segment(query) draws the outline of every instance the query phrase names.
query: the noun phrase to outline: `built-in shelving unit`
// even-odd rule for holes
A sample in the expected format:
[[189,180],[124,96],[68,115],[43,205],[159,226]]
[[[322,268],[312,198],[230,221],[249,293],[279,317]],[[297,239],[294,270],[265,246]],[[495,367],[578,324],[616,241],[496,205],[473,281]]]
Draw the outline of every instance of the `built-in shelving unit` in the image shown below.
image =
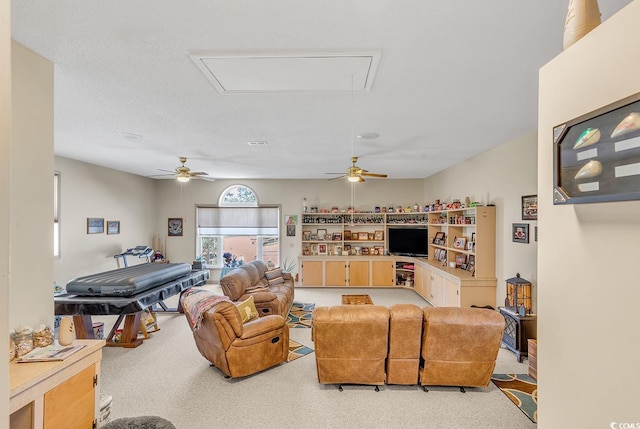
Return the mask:
[[[435,306],[496,306],[495,249],[495,206],[480,206],[427,212],[389,213],[302,213],[302,245],[303,253],[300,257],[301,277],[299,285],[307,287],[410,287]],[[401,226],[428,225],[428,258],[387,255],[388,243],[387,232],[388,226]]]

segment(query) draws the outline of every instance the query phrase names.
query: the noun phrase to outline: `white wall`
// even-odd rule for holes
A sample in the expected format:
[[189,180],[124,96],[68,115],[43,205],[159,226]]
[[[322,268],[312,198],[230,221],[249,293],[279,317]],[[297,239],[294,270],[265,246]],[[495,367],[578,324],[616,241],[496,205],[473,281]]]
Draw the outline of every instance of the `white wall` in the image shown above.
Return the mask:
[[[9,274],[10,253],[9,220],[10,184],[11,108],[11,68],[2,66],[0,70],[0,316],[0,344],[8,344],[10,327],[9,318],[9,287],[10,283]],[[10,0],[0,0],[0,64],[11,64],[10,12]],[[9,424],[9,405],[8,360],[4,359],[0,365],[0,428],[7,428]]]
[[53,89],[53,63],[15,42],[12,45],[12,130],[10,156],[11,173],[10,188],[10,243],[11,247],[10,272],[10,301],[11,305],[10,328],[26,325],[36,327],[41,324],[51,324],[53,320],[52,289],[53,277],[52,259],[53,237]]
[[[301,224],[302,198],[306,196],[309,207],[314,206],[330,209],[334,205],[346,209],[351,203],[351,185],[345,180],[217,180],[213,182],[194,180],[186,184],[181,184],[174,180],[160,180],[157,186],[158,205],[156,217],[158,228],[156,232],[167,242],[167,258],[173,262],[191,262],[195,256],[195,205],[217,204],[221,193],[228,187],[235,184],[240,184],[250,187],[257,194],[260,204],[281,204],[282,215],[297,214],[299,218],[295,237],[286,237],[286,231],[282,231],[281,242],[282,260],[288,257],[296,260],[301,251]],[[365,182],[356,184],[355,191],[354,206],[359,210],[373,210],[375,206],[401,205],[405,207],[420,202],[424,195],[423,180],[412,180],[370,179]],[[171,217],[184,217],[184,237],[167,237],[167,220]],[[298,272],[299,266],[293,272]]]
[[640,91],[640,62],[637,55],[640,36],[640,2],[635,0],[541,69],[539,107],[539,168],[538,181],[541,231],[538,256],[539,271],[538,356],[540,427],[551,428],[574,427],[608,428],[612,422],[639,423],[640,419],[640,373],[638,362],[640,351],[640,313],[638,309],[640,290],[636,260],[640,238],[640,201],[575,205],[552,205],[553,172],[552,133],[553,127]]
[[[113,256],[137,245],[150,245],[156,219],[155,209],[157,196],[155,192],[154,180],[61,157],[55,157],[55,169],[61,173],[61,215],[60,219],[61,239],[61,257],[54,260],[54,280],[63,287],[71,278],[119,268]],[[86,225],[87,217],[105,218],[105,234],[87,234]],[[117,235],[106,235],[106,220],[119,220],[121,233]],[[128,261],[131,265],[147,261],[136,258],[128,257]]]
[[[504,302],[506,295],[505,280],[514,276],[518,273],[533,284],[533,306],[536,311],[537,259],[537,243],[534,239],[534,231],[537,221],[523,221],[521,215],[521,196],[537,194],[537,133],[534,131],[510,142],[505,143],[493,149],[425,179],[425,197],[429,202],[438,199],[447,203],[457,198],[463,201],[467,195],[473,201],[496,205],[496,275],[497,279],[496,302],[500,305]],[[512,223],[528,223],[530,231],[529,244],[512,242]]]

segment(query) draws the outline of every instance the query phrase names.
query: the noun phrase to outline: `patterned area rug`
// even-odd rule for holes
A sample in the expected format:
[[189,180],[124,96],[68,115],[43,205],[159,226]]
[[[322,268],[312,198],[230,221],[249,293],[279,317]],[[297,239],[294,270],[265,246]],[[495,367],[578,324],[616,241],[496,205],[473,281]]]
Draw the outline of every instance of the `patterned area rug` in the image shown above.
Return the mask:
[[290,362],[313,352],[314,350],[295,341],[290,339],[289,342],[289,351],[287,359],[287,362]]
[[287,320],[287,325],[291,328],[311,328],[311,320],[312,312],[315,307],[315,303],[309,303],[293,302],[292,307],[288,315]]
[[536,380],[526,374],[492,374],[492,382],[527,416],[532,422],[537,423],[537,384]]

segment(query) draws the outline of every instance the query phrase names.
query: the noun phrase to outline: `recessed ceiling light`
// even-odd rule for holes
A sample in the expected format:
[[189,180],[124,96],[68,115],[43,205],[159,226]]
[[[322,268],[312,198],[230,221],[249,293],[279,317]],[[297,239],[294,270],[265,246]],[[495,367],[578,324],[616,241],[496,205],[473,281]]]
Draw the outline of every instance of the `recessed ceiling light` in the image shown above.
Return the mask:
[[251,146],[264,146],[268,145],[268,142],[266,141],[248,141],[247,144]]
[[381,136],[380,135],[380,134],[373,132],[366,132],[364,133],[358,134],[357,137],[358,139],[367,140],[371,140],[376,139]]

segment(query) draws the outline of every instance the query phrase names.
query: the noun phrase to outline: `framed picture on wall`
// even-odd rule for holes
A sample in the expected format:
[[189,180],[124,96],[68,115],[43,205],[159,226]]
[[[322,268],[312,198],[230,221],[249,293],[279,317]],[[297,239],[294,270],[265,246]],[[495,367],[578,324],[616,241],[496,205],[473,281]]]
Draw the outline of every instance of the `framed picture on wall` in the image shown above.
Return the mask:
[[183,236],[183,219],[181,218],[168,218],[168,236],[173,237],[179,236]]
[[519,243],[529,243],[529,224],[523,223],[525,224],[515,223],[512,226],[512,241]]
[[107,221],[107,234],[109,235],[113,235],[120,234],[120,221]]
[[104,233],[104,218],[87,218],[87,234],[100,234]]
[[537,220],[537,195],[527,195],[521,197],[521,202],[522,220]]

